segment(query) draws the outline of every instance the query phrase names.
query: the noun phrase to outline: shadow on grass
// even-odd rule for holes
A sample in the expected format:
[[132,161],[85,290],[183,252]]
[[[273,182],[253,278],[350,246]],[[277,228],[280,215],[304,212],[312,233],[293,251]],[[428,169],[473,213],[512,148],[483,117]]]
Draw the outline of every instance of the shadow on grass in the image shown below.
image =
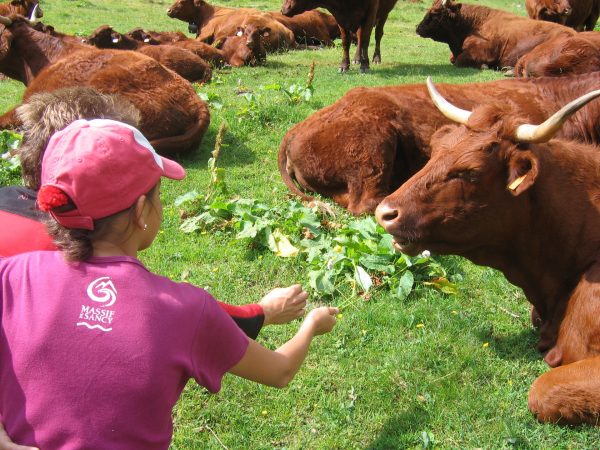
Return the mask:
[[[256,157],[254,151],[250,149],[247,145],[233,134],[226,131],[224,136],[222,148],[218,160],[218,166],[223,168],[250,165],[255,161]],[[211,127],[204,136],[201,144],[198,149],[182,157],[175,158],[186,168],[199,167],[204,168],[214,149],[218,128]]]
[[467,76],[471,76],[481,73],[479,69],[463,68],[457,68],[450,64],[426,64],[404,63],[389,65],[385,65],[381,67],[376,67],[371,69],[371,74],[380,78],[394,78],[400,75],[411,75],[413,76],[421,74],[435,78],[440,78],[447,81],[452,78],[463,79]]
[[[525,329],[517,333],[513,333],[503,336],[495,337],[489,347],[502,359],[507,360],[516,360],[530,362],[540,361],[543,355],[537,351],[536,346],[539,337],[539,333],[532,329]],[[490,336],[481,331],[476,333],[477,338],[483,343],[490,341]]]
[[407,448],[412,448],[418,445],[417,439],[414,437],[426,429],[430,418],[428,412],[421,408],[417,407],[412,407],[387,421],[382,431],[379,435],[376,440],[366,447],[367,450],[377,450]]

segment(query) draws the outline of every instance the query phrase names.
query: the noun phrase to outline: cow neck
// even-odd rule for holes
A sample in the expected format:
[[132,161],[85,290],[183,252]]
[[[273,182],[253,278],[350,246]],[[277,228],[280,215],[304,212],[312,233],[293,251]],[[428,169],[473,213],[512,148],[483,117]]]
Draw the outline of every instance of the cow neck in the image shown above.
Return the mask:
[[232,9],[228,8],[216,7],[205,2],[203,2],[199,9],[197,13],[196,22],[197,27],[198,25],[198,34],[201,28],[209,22],[215,14],[217,10],[226,9]]
[[[535,305],[542,318],[551,321],[557,329],[564,313],[564,307],[577,283],[588,268],[600,259],[600,171],[588,170],[592,167],[600,167],[600,155],[596,147],[570,141],[554,140],[547,144],[532,147],[540,162],[538,178],[527,194],[527,214],[522,215],[517,232],[497,255],[493,257],[495,261],[484,263],[502,271],[509,281],[523,289],[528,300]],[[468,259],[478,260],[476,256]]]
[[9,57],[4,59],[0,64],[0,71],[10,77],[22,82],[28,86],[36,75],[48,65],[56,61],[61,58],[67,53],[78,47],[83,47],[83,44],[79,45],[72,43],[66,43],[60,38],[41,32],[35,30],[25,23],[19,22],[14,24],[9,28],[13,36],[13,40]]

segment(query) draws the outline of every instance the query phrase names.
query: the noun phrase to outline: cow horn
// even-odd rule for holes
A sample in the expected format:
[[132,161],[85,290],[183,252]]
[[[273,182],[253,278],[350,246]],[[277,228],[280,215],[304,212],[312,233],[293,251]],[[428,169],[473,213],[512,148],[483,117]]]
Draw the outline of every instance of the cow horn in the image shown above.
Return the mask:
[[521,142],[528,142],[537,143],[546,142],[552,138],[560,129],[566,120],[589,102],[600,95],[600,90],[595,90],[584,95],[572,101],[563,107],[540,125],[523,124],[518,127],[515,133],[516,139]]
[[31,22],[35,22],[38,20],[37,13],[38,8],[39,4],[35,4],[35,5],[29,18],[30,23]]
[[428,91],[433,102],[443,115],[449,119],[462,124],[466,124],[471,114],[471,111],[464,110],[457,107],[448,102],[445,98],[442,97],[435,87],[429,75],[426,81]]
[[9,26],[12,24],[12,20],[9,18],[4,16],[0,16],[0,24],[7,26]]

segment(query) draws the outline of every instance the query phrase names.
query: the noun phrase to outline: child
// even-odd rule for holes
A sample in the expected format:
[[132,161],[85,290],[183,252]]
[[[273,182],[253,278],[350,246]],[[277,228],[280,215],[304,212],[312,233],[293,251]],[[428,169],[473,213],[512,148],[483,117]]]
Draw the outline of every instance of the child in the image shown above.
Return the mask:
[[44,153],[38,204],[51,215],[50,232],[61,251],[43,251],[26,253],[0,260],[0,420],[13,442],[45,449],[167,449],[172,436],[171,411],[188,379],[192,378],[212,392],[219,392],[225,371],[269,386],[284,387],[292,380],[304,360],[313,337],[331,331],[338,308],[320,307],[309,312],[295,337],[273,352],[246,337],[206,291],[185,283],[177,283],[148,271],[137,258],[137,252],[151,246],[162,221],[162,206],[159,196],[161,176],[181,180],[186,174],[178,163],[159,156],[138,130],[117,120],[78,120],[52,136]]
[[[17,115],[23,124],[24,138],[18,154],[21,162],[23,178],[26,186],[10,186],[0,188],[0,257],[38,250],[56,250],[43,222],[46,215],[35,207],[37,191],[40,186],[42,158],[50,136],[77,119],[88,119],[103,118],[115,120],[137,127],[141,120],[141,115],[135,106],[123,97],[101,93],[89,87],[73,87],[33,95],[24,104],[17,108]],[[263,325],[282,324],[303,316],[307,296],[298,284],[285,288],[278,288],[271,291],[257,303],[238,306],[219,302],[220,306],[233,318],[236,323],[249,337],[256,339]]]

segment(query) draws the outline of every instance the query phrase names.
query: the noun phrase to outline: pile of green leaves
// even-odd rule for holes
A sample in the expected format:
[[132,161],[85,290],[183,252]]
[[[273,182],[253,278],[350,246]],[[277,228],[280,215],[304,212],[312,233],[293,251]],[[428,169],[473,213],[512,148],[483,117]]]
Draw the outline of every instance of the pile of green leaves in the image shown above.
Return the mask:
[[21,172],[19,159],[15,156],[11,155],[20,144],[22,139],[22,135],[6,130],[2,130],[0,133],[0,186],[6,186],[20,183]]
[[217,144],[207,165],[211,174],[211,182],[206,195],[193,191],[178,197],[174,205],[184,209],[181,230],[187,233],[198,232],[235,232],[235,239],[246,240],[253,247],[271,251],[278,256],[297,259],[306,272],[310,287],[321,296],[343,295],[350,305],[358,295],[366,296],[372,288],[388,289],[397,299],[405,299],[417,285],[430,285],[449,293],[456,293],[456,287],[448,281],[444,268],[428,255],[410,257],[395,250],[391,236],[371,217],[356,218],[345,215],[338,222],[331,211],[321,213],[318,206],[308,207],[295,200],[291,200],[273,207],[253,199],[230,198],[224,179],[224,170],[216,166],[225,127],[221,126],[217,138]]

